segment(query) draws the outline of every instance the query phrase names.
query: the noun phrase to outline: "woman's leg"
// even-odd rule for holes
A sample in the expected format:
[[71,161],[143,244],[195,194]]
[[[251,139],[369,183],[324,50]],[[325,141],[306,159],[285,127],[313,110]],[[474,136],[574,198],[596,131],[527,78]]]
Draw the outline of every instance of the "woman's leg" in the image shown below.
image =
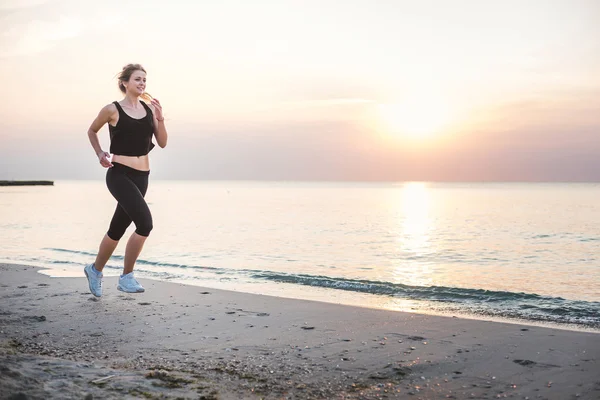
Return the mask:
[[104,267],[112,255],[119,242],[118,240],[114,240],[109,237],[106,233],[100,244],[98,253],[95,260],[94,267],[98,272],[102,272]]
[[113,253],[126,230],[132,221],[128,214],[123,209],[118,203],[117,205],[108,231],[105,235],[101,242],[94,266],[97,271],[101,272]]
[[142,236],[134,232],[130,237],[127,243],[124,259],[124,266],[123,275],[127,274],[133,271],[135,263],[141,252],[144,244],[148,236]]
[[124,272],[119,281],[118,289],[129,293],[144,292],[143,288],[132,275],[128,275],[132,270],[141,251],[146,238],[152,229],[152,218],[147,204],[144,199],[148,183],[148,173],[141,172],[121,167],[115,169],[116,165],[107,171],[106,180],[108,189],[118,202],[109,230],[101,242],[95,263],[87,265],[84,269],[91,293],[97,297],[102,297],[102,271],[115,249],[119,241],[132,221],[136,223],[136,231],[128,241],[125,257]]
[[[140,254],[146,239],[153,227],[152,222],[152,217],[148,206],[144,198],[148,184],[148,175],[134,173],[126,174],[121,171],[110,171],[107,175],[107,185],[111,193],[119,203],[118,207],[113,218],[115,230],[112,230],[113,224],[112,222],[107,241],[120,238],[132,220],[136,226],[136,231],[129,239],[126,247],[124,265],[123,275],[132,272],[136,261]],[[109,246],[113,243],[108,242],[106,247],[110,250]],[[127,215],[127,226],[123,226]]]
[[[121,206],[117,204],[115,211],[111,220],[108,232],[104,236],[100,244],[98,253],[93,267],[99,272],[101,272],[113,253],[126,230],[132,221],[129,216]],[[110,180],[111,184],[115,183],[112,177]],[[108,186],[109,179],[107,179],[107,184]]]

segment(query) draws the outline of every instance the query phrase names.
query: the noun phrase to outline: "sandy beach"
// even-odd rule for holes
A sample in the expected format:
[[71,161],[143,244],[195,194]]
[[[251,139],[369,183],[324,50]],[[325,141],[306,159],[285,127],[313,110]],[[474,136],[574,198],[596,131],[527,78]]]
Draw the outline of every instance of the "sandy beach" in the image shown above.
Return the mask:
[[51,278],[37,272],[40,268],[0,263],[0,399],[83,399],[163,398],[224,399],[444,399],[487,399],[504,398],[527,399],[600,399],[600,334],[533,326],[397,312],[249,294],[141,279],[147,293],[133,295],[121,293],[116,288],[117,277],[104,278],[104,297],[97,299],[90,295],[85,278]]

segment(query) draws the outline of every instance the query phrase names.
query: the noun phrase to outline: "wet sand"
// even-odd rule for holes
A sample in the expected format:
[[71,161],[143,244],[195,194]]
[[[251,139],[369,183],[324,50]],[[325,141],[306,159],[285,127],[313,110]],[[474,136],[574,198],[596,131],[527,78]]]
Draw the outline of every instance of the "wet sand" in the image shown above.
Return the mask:
[[600,334],[533,326],[397,312],[249,294],[140,279],[147,291],[141,294],[125,294],[116,290],[117,277],[104,279],[104,296],[99,300],[89,294],[85,278],[51,278],[37,272],[39,268],[0,263],[0,399],[85,399],[162,398],[225,399],[446,399],[600,399]]

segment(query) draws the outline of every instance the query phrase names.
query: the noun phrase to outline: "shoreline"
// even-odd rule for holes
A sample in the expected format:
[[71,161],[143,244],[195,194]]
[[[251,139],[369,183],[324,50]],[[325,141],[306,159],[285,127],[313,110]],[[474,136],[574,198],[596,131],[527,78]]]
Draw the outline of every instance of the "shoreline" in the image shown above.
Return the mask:
[[123,398],[125,393],[132,398],[194,398],[243,399],[274,398],[357,399],[399,398],[494,398],[501,397],[563,399],[591,399],[600,397],[600,334],[527,325],[420,314],[267,296],[146,279],[140,279],[147,293],[127,294],[116,291],[116,276],[104,279],[104,296],[99,300],[90,295],[84,278],[53,278],[37,272],[44,268],[0,263],[0,349],[4,376],[13,377],[0,384],[0,392],[48,398],[68,397]]
[[[390,297],[383,295],[342,290],[343,289],[306,286],[291,283],[263,282],[260,290],[256,290],[254,285],[242,285],[236,288],[225,285],[212,285],[198,280],[172,279],[166,280],[154,277],[137,275],[145,279],[161,282],[176,283],[196,287],[220,290],[298,300],[304,300],[371,309],[446,317],[450,317],[481,321],[504,323],[558,329],[580,332],[600,333],[600,327],[595,327],[583,324],[555,322],[551,321],[485,314],[472,313],[459,309],[450,310],[442,308],[436,309],[431,302],[403,299],[397,302],[404,305],[394,305]],[[53,278],[75,278],[85,276],[81,271],[69,269],[39,265],[29,265],[40,269],[41,273]],[[105,270],[105,276],[118,276],[119,273],[114,269]],[[265,287],[270,294],[263,294]],[[0,259],[0,264],[4,263]]]

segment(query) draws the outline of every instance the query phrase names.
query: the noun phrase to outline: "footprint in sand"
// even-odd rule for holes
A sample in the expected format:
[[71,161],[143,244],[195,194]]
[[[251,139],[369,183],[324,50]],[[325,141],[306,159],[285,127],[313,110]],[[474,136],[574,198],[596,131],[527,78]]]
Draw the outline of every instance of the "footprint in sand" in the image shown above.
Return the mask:
[[37,322],[41,322],[46,321],[46,317],[44,316],[27,316],[22,318],[25,319]]
[[264,312],[247,311],[239,308],[238,307],[237,311],[244,313],[254,314],[256,316],[262,317],[266,316],[270,316],[270,313]]
[[548,364],[538,363],[534,361],[530,360],[526,360],[516,359],[513,362],[525,367],[533,368],[534,367],[548,368],[561,367],[558,365]]

